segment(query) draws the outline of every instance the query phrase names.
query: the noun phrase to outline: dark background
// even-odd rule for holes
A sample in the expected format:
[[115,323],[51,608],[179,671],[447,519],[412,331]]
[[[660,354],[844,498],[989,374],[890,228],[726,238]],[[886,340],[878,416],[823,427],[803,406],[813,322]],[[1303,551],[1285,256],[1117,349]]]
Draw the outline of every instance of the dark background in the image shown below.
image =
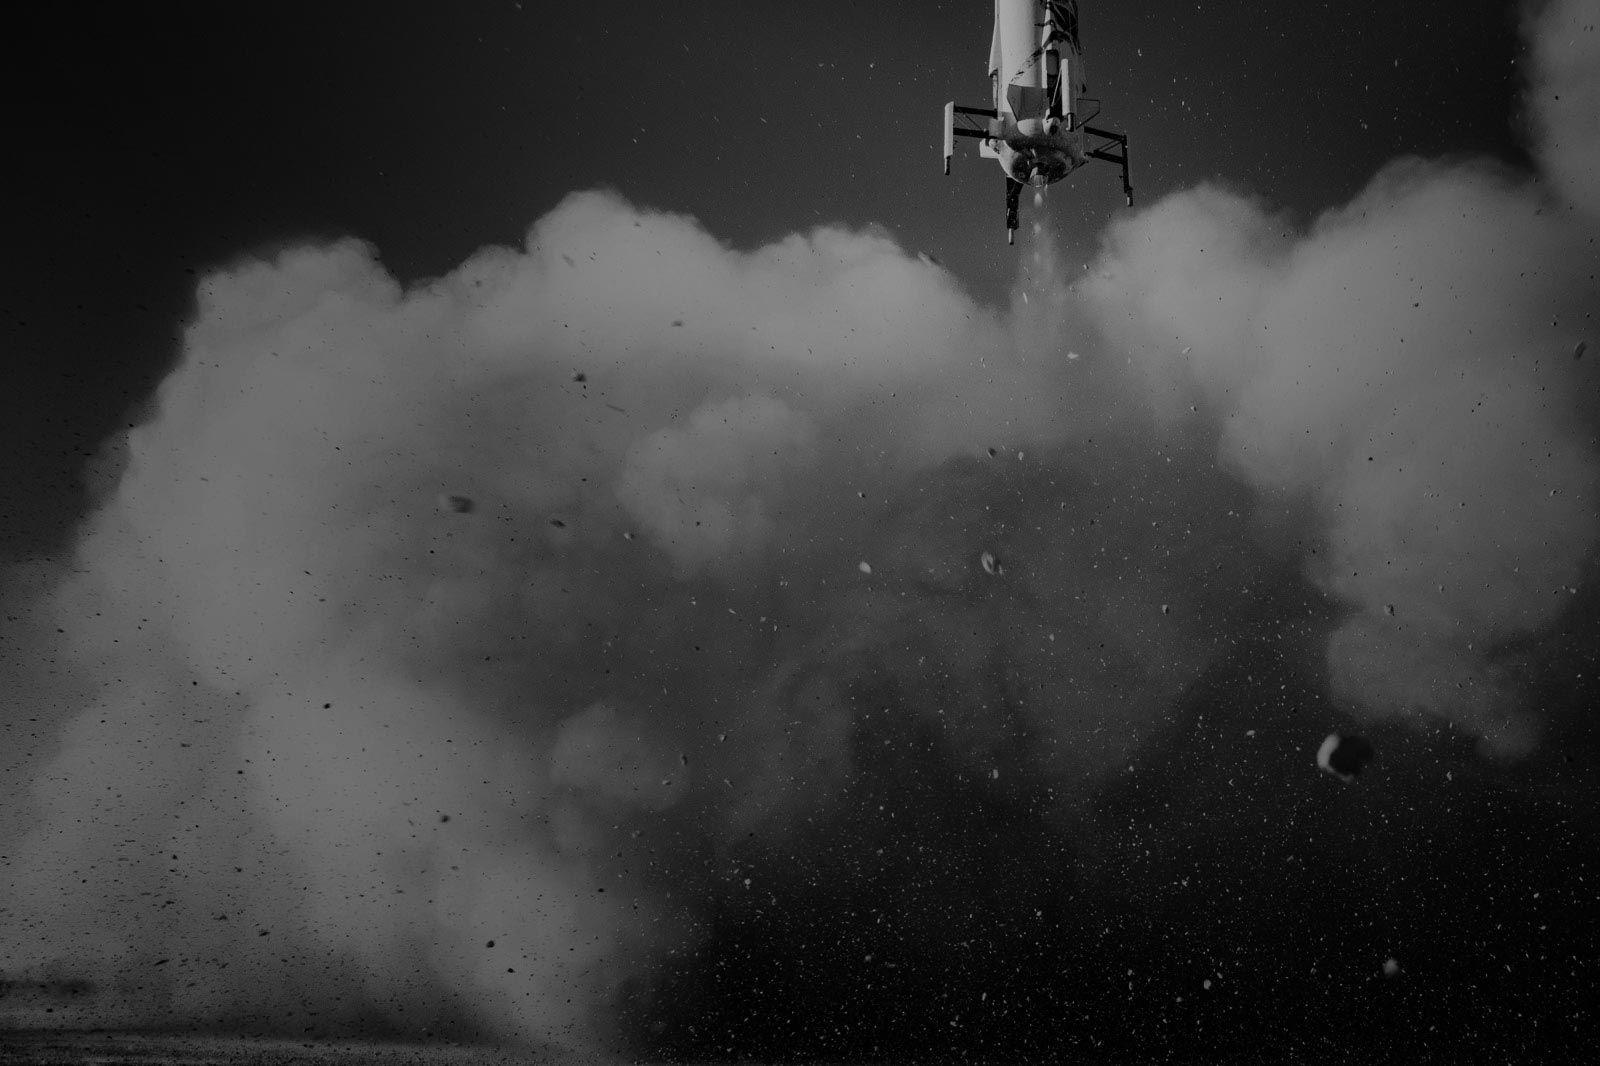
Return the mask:
[[[11,17],[0,40],[9,199],[1,303],[0,552],[13,557],[61,546],[83,503],[77,468],[106,433],[127,423],[173,359],[197,275],[208,266],[308,236],[360,235],[403,281],[441,274],[484,243],[518,244],[528,225],[572,190],[607,185],[648,206],[689,213],[741,248],[818,224],[883,225],[909,248],[931,252],[980,294],[996,298],[1014,278],[1014,256],[1001,241],[1003,180],[992,163],[964,154],[947,180],[939,171],[939,109],[946,100],[984,103],[991,15],[982,1],[800,4],[738,0],[616,5],[528,2],[60,6]],[[1494,0],[1311,4],[1234,0],[1210,4],[1084,3],[1083,32],[1092,92],[1104,99],[1103,123],[1131,134],[1135,187],[1143,203],[1200,180],[1220,179],[1288,209],[1299,221],[1346,199],[1396,154],[1484,153],[1519,162],[1517,8]],[[1121,203],[1114,172],[1094,166],[1048,194],[1071,263]]]

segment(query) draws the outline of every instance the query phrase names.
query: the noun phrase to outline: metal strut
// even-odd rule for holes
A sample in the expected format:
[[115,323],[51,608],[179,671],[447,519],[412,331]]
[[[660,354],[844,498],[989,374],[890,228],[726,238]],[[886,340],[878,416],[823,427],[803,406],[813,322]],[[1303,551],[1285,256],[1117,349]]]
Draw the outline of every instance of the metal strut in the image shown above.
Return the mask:
[[[1088,126],[1083,126],[1084,130],[1087,134],[1106,139],[1109,143],[1089,151],[1085,154],[1092,158],[1121,165],[1122,181],[1127,207],[1133,206],[1133,192],[1131,184],[1128,145],[1128,136],[1124,134]],[[1120,153],[1115,153],[1108,150],[1114,145],[1120,148]]]
[[[993,135],[987,123],[978,124],[974,119],[981,118],[994,119],[998,117],[997,110],[957,105],[950,101],[944,107],[944,136],[943,140],[944,174],[949,176],[955,137],[986,139]],[[965,116],[958,125],[957,115]]]

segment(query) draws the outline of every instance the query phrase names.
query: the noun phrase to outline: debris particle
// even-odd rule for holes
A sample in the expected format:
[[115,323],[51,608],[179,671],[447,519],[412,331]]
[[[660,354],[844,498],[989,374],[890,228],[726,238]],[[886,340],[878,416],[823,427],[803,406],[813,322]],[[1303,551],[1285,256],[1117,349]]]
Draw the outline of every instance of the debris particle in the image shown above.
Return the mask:
[[438,497],[437,505],[440,510],[460,514],[471,513],[476,505],[471,497],[458,494],[442,494]]
[[997,449],[991,446],[987,448],[987,452],[990,457],[993,458],[997,456]]
[[586,373],[582,371],[576,371],[572,376],[572,381],[576,383],[586,383],[587,379]]
[[1347,782],[1353,780],[1373,758],[1375,753],[1371,743],[1363,738],[1355,736],[1346,737],[1333,732],[1324,740],[1317,753],[1317,765],[1323,770]]
[[858,569],[862,574],[871,575],[873,571],[871,565],[864,560],[858,563]]
[[1250,729],[1246,731],[1245,736],[1253,738],[1256,734],[1256,729]]
[[1192,346],[1187,346],[1182,349],[1181,354],[1186,355],[1190,354],[1192,350]]
[[1171,613],[1171,609],[1170,604],[1161,604],[1161,613],[1164,615],[1168,615]]
[[1385,977],[1392,978],[1398,975],[1400,968],[1398,961],[1394,957],[1389,957],[1383,964],[1382,971]]
[[1067,359],[1074,361],[1080,359],[1080,354],[1075,351],[1068,350]]
[[561,258],[566,262],[569,267],[576,268],[576,261],[569,255],[562,253]]
[[1391,603],[1385,604],[1385,611],[1387,615],[1394,616],[1395,612],[1395,605]]
[[681,319],[676,319],[671,322],[671,326],[674,327],[680,328],[684,326],[684,320],[680,318]]
[[1000,775],[999,768],[992,768],[990,776],[992,780],[998,780]]
[[565,521],[558,517],[553,517],[549,519],[549,524],[553,527],[559,529],[564,529],[566,525]]
[[985,573],[995,576],[1003,574],[1003,565],[993,552],[984,551],[980,557],[980,564]]
[[1586,350],[1587,344],[1586,340],[1579,340],[1573,348],[1572,356],[1574,360],[1578,360],[1582,358]]

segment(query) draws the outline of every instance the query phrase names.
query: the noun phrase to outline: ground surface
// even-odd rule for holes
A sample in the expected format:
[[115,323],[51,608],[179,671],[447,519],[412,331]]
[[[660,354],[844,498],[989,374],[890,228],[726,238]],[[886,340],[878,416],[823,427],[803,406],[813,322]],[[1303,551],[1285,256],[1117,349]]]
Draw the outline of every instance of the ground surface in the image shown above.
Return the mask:
[[260,1066],[284,1064],[311,1064],[315,1066],[495,1066],[531,1066],[535,1064],[573,1066],[585,1060],[574,1057],[442,1044],[427,1045],[349,1041],[303,1041],[241,1037],[60,1031],[0,1032],[0,1063],[4,1066],[90,1064],[100,1066],[147,1066],[151,1064],[178,1064],[182,1066]]

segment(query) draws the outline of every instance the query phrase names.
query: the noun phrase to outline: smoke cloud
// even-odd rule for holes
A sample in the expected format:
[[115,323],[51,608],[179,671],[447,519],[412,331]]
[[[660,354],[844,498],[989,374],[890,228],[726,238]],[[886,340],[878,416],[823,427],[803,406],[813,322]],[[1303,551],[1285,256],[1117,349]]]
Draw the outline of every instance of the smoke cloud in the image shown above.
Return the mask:
[[[1597,213],[1593,4],[1552,3],[1532,24],[1541,80],[1531,89],[1547,186],[1484,163],[1399,160],[1303,233],[1259,200],[1209,185],[1182,192],[1111,226],[1085,277],[1067,284],[1046,233],[1008,309],[980,305],[945,271],[878,232],[824,227],[749,251],[728,248],[697,222],[594,191],[573,195],[533,227],[522,249],[487,248],[443,278],[403,288],[360,241],[300,247],[210,273],[177,363],[140,426],[105,447],[105,488],[68,558],[8,572],[9,779],[28,781],[29,802],[6,812],[0,976],[42,988],[88,979],[99,991],[59,1007],[65,1022],[253,1025],[276,1030],[459,1030],[586,1050],[613,1048],[662,967],[693,953],[716,914],[757,900],[741,848],[803,848],[868,772],[870,746],[911,746],[968,781],[1038,786],[1062,840],[1083,827],[1080,814],[1245,634],[1280,625],[1281,602],[1319,590],[1335,614],[1322,650],[1330,701],[1349,713],[1465,732],[1501,758],[1535,750],[1543,718],[1513,654],[1558,626],[1597,535],[1592,364],[1571,354],[1594,328]],[[6,1020],[40,1020],[14,998]]]
[[1525,30],[1534,62],[1534,78],[1526,101],[1538,136],[1536,147],[1542,169],[1560,197],[1571,206],[1588,212],[1591,217],[1600,214],[1600,14],[1590,0],[1550,0],[1530,7]]
[[1322,216],[1305,236],[1293,237],[1260,205],[1213,188],[1180,194],[1109,231],[1105,253],[1084,290],[1107,336],[1133,356],[1161,404],[1200,402],[1222,423],[1222,459],[1265,493],[1303,498],[1320,516],[1323,549],[1307,563],[1310,576],[1351,610],[1328,648],[1335,689],[1372,713],[1446,716],[1502,753],[1526,752],[1537,727],[1494,659],[1499,646],[1551,625],[1574,586],[1595,533],[1595,456],[1583,401],[1591,367],[1571,357],[1594,311],[1593,225],[1581,226],[1528,185],[1483,164],[1441,165],[1406,159],[1391,165],[1349,206]]

